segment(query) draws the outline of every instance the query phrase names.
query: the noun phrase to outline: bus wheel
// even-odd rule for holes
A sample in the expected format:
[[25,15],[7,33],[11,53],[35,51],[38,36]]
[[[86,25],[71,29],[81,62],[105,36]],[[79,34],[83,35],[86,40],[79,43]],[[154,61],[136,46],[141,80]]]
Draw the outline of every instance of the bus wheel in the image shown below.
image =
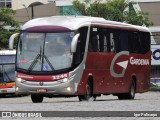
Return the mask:
[[127,92],[126,99],[134,99],[136,90],[136,84],[134,79],[132,79],[131,84],[130,90],[128,94]]
[[79,97],[79,101],[87,101],[91,99],[94,101],[96,100],[96,96],[93,96],[92,92],[93,94],[93,86],[90,80],[88,80],[86,86],[86,95],[81,95],[77,97]]
[[3,98],[7,96],[4,94],[0,94],[0,98]]
[[31,99],[33,103],[41,103],[43,100],[43,96],[42,95],[32,94],[31,95]]
[[119,94],[118,97],[119,100],[121,100],[125,99],[125,94]]
[[134,80],[132,79],[129,93],[125,93],[121,94],[118,95],[119,100],[128,99],[134,99],[136,90],[136,85]]
[[92,101],[96,101],[96,97],[98,96],[94,95],[93,95],[92,99],[94,100]]

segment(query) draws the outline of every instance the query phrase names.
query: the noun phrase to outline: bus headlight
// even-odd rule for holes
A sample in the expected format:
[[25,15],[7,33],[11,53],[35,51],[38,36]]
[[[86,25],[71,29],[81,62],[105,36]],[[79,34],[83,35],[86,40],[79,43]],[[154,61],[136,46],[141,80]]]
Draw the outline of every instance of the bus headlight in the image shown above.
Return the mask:
[[58,80],[58,82],[62,82],[62,83],[70,81],[74,79],[75,75],[73,75],[67,78],[65,78]]
[[22,82],[22,79],[20,78],[16,78],[17,83],[18,82]]
[[61,82],[68,82],[70,80],[67,78],[65,78],[57,81]]
[[16,81],[22,83],[26,81],[21,78],[16,77]]
[[68,78],[64,78],[63,81],[63,82],[67,82],[68,80]]

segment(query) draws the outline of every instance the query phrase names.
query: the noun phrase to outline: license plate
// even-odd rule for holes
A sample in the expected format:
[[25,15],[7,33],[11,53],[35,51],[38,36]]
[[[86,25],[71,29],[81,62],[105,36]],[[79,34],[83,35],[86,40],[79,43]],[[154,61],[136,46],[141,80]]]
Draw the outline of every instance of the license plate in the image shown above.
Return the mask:
[[39,88],[38,87],[37,92],[44,93],[48,91],[44,88]]
[[7,93],[7,90],[1,90],[1,93]]

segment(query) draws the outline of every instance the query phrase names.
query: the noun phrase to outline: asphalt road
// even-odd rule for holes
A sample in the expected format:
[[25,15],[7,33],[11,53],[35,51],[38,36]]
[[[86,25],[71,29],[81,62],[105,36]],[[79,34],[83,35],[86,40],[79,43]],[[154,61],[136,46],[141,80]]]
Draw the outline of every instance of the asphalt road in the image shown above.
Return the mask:
[[[81,112],[88,111],[114,111],[118,111],[118,113],[122,111],[126,112],[126,116],[127,115],[127,111],[130,111],[132,114],[132,111],[137,111],[138,114],[134,114],[133,117],[116,117],[115,116],[113,120],[122,120],[127,119],[140,120],[144,120],[144,116],[138,117],[134,117],[135,116],[142,113],[147,113],[142,111],[151,111],[153,115],[157,115],[160,116],[160,112],[156,112],[160,110],[160,92],[145,92],[147,93],[138,94],[137,93],[134,100],[117,100],[119,99],[115,96],[110,95],[98,97],[96,101],[86,101],[80,102],[78,101],[78,97],[68,98],[44,98],[43,103],[32,103],[30,96],[18,97],[14,97],[0,98],[0,111],[22,111],[20,112],[28,111],[32,111],[36,112],[41,111],[50,111],[50,112],[54,111],[59,114],[59,112],[68,111],[74,111],[72,112],[79,111],[83,111]],[[63,119],[71,120],[76,118],[74,117],[63,117],[63,115],[59,117],[54,117],[42,118],[48,120],[48,119],[65,120]],[[92,115],[89,117],[78,117],[75,119],[93,119],[98,120],[105,119],[107,118],[97,116],[93,118]],[[155,118],[146,116],[148,117],[145,117],[145,120],[150,120],[154,119],[155,120],[159,120],[160,118],[156,117]],[[38,119],[36,118],[31,118],[34,119]],[[97,113],[93,113],[94,115]],[[113,117],[109,117],[110,119]],[[2,118],[0,118],[0,119],[4,119]],[[64,113],[67,114],[69,113]],[[20,119],[22,118],[17,118]]]

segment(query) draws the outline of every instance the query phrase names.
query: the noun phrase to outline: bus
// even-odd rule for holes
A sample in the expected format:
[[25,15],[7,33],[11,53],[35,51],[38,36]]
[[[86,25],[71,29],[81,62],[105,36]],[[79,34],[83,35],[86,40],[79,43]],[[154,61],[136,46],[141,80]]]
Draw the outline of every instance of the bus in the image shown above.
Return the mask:
[[156,84],[156,85],[160,86],[160,44],[151,44],[152,57],[151,58],[151,82]]
[[30,94],[33,103],[38,103],[42,102],[44,97],[71,97],[78,96],[79,101],[88,100],[96,100],[97,96],[112,94],[116,96],[120,99],[134,99],[136,93],[141,93],[149,91],[150,81],[151,61],[150,38],[150,31],[145,27],[131,25],[129,24],[106,20],[98,17],[78,16],[52,16],[50,17],[38,18],[26,22],[21,29],[17,48],[16,59],[16,94]]
[[9,49],[1,50],[0,51],[0,97],[5,97],[7,95],[15,95],[15,77],[16,79],[15,74],[15,61],[16,51],[17,50],[13,49],[14,43],[15,38],[18,37],[19,33],[14,33],[14,34],[10,36],[9,41]]
[[0,50],[0,96],[3,97],[9,94],[15,94],[15,59],[16,51],[14,50]]

